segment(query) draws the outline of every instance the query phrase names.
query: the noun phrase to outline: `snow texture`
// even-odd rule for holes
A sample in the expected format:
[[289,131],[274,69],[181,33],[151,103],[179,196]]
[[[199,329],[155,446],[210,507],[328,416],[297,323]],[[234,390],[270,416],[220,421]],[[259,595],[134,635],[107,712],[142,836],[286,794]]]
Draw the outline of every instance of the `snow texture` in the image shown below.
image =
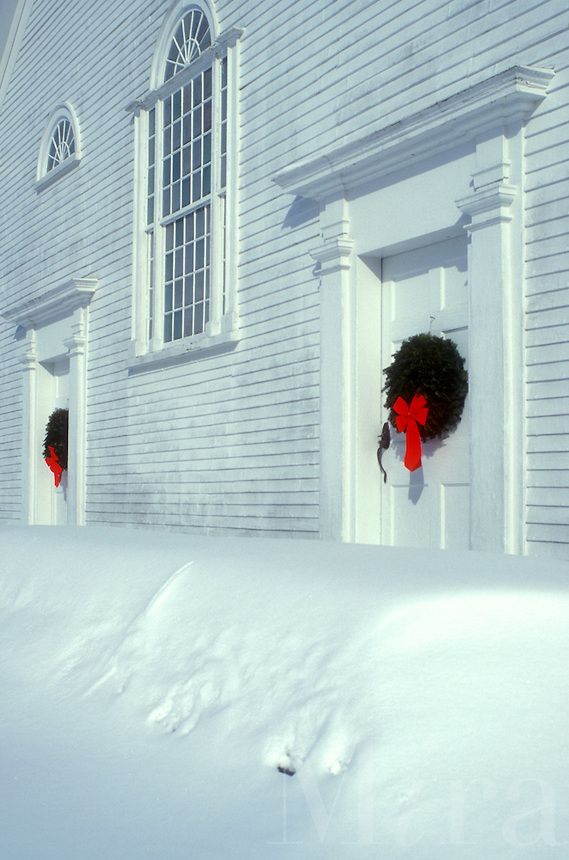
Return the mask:
[[1,527],[0,596],[0,785],[0,859],[5,860],[155,860],[290,858],[464,860],[567,857],[569,849],[568,729],[569,571],[566,564],[474,553],[428,552],[314,542],[212,538],[131,530]]

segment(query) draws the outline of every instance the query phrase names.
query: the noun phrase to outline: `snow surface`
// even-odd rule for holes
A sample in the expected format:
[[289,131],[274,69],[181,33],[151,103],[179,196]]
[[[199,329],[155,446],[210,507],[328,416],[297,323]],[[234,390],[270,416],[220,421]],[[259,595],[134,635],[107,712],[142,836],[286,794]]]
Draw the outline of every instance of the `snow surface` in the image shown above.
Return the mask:
[[428,552],[301,541],[216,538],[130,530],[2,527],[0,569],[0,860],[174,860],[282,858],[480,860],[569,857],[568,710],[569,567],[565,563],[473,553]]

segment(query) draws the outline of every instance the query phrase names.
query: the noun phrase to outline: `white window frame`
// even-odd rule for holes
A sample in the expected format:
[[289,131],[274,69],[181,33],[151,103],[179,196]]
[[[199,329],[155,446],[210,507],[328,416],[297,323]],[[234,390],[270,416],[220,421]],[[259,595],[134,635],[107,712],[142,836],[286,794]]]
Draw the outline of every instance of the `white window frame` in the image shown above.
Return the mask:
[[[75,111],[70,103],[64,102],[56,107],[46,123],[44,133],[40,144],[36,175],[35,188],[39,192],[79,166],[82,155],[79,125]],[[73,131],[75,146],[75,151],[53,168],[48,171],[48,157],[53,135],[62,120],[67,120],[71,125]]]
[[[237,227],[236,223],[237,187],[236,159],[238,144],[238,43],[243,30],[232,28],[218,35],[215,21],[209,8],[199,1],[175,6],[164,24],[155,55],[151,76],[151,89],[126,107],[134,114],[135,134],[135,211],[133,277],[134,282],[133,315],[129,368],[132,372],[185,361],[234,349],[239,340],[236,298],[237,288]],[[170,219],[161,217],[163,101],[209,67],[213,70],[212,105],[212,161],[210,274],[211,278],[209,319],[203,332],[165,343],[163,337],[164,304],[165,224]],[[197,59],[165,81],[166,60],[172,37],[180,20],[193,7],[204,13],[209,22],[212,43]],[[148,142],[149,113],[155,109],[156,147],[155,169],[154,270],[151,309],[149,301],[152,274],[149,268],[149,229],[147,223]],[[227,58],[227,169],[225,189],[219,187],[220,154],[219,149],[221,137],[219,128],[221,64]],[[151,338],[149,334],[150,311],[154,322]],[[222,223],[224,203],[226,218],[225,232]],[[181,209],[175,214],[180,218],[187,209]],[[225,256],[225,290],[223,260]],[[222,245],[225,233],[225,255]]]

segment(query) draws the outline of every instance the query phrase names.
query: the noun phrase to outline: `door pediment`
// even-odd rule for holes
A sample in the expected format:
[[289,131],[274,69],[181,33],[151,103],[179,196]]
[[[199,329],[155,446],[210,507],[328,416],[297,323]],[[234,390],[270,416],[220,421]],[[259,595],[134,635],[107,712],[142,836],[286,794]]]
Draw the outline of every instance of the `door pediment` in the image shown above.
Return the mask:
[[373,132],[347,144],[331,148],[318,156],[289,165],[274,176],[274,181],[284,190],[299,196],[321,201],[345,196],[346,189],[355,189],[437,153],[454,148],[468,139],[473,140],[479,138],[492,129],[522,122],[530,116],[544,97],[554,74],[552,70],[516,65],[502,73],[490,77],[398,122]]

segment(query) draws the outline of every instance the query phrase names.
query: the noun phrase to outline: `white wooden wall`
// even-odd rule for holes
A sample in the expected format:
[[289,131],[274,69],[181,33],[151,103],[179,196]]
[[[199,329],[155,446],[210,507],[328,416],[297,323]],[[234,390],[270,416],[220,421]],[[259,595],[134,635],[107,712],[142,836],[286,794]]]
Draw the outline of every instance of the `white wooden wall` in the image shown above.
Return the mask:
[[[147,89],[152,54],[168,5],[157,0],[59,0],[36,0],[0,116],[0,211],[6,213],[0,257],[1,298],[36,294],[74,276],[95,274],[101,285],[91,309],[88,405],[87,518],[88,523],[149,524],[228,533],[316,535],[318,526],[318,284],[309,250],[318,243],[318,213],[308,201],[294,201],[275,187],[271,176],[289,163],[402,118],[514,64],[555,67],[556,75],[551,93],[528,125],[526,143],[527,335],[527,551],[569,556],[569,309],[567,240],[569,113],[567,7],[565,0],[261,0],[218,0],[217,12],[222,30],[232,25],[244,27],[241,70],[240,231],[239,296],[242,338],[236,353],[128,378],[126,366],[131,314],[133,128],[124,106]],[[13,331],[0,322],[0,445],[11,452],[10,467],[0,470],[0,518],[16,518],[20,502],[18,429],[22,421]],[[49,114],[63,99],[73,103],[80,120],[84,159],[80,168],[37,196],[33,185],[39,143]]]

